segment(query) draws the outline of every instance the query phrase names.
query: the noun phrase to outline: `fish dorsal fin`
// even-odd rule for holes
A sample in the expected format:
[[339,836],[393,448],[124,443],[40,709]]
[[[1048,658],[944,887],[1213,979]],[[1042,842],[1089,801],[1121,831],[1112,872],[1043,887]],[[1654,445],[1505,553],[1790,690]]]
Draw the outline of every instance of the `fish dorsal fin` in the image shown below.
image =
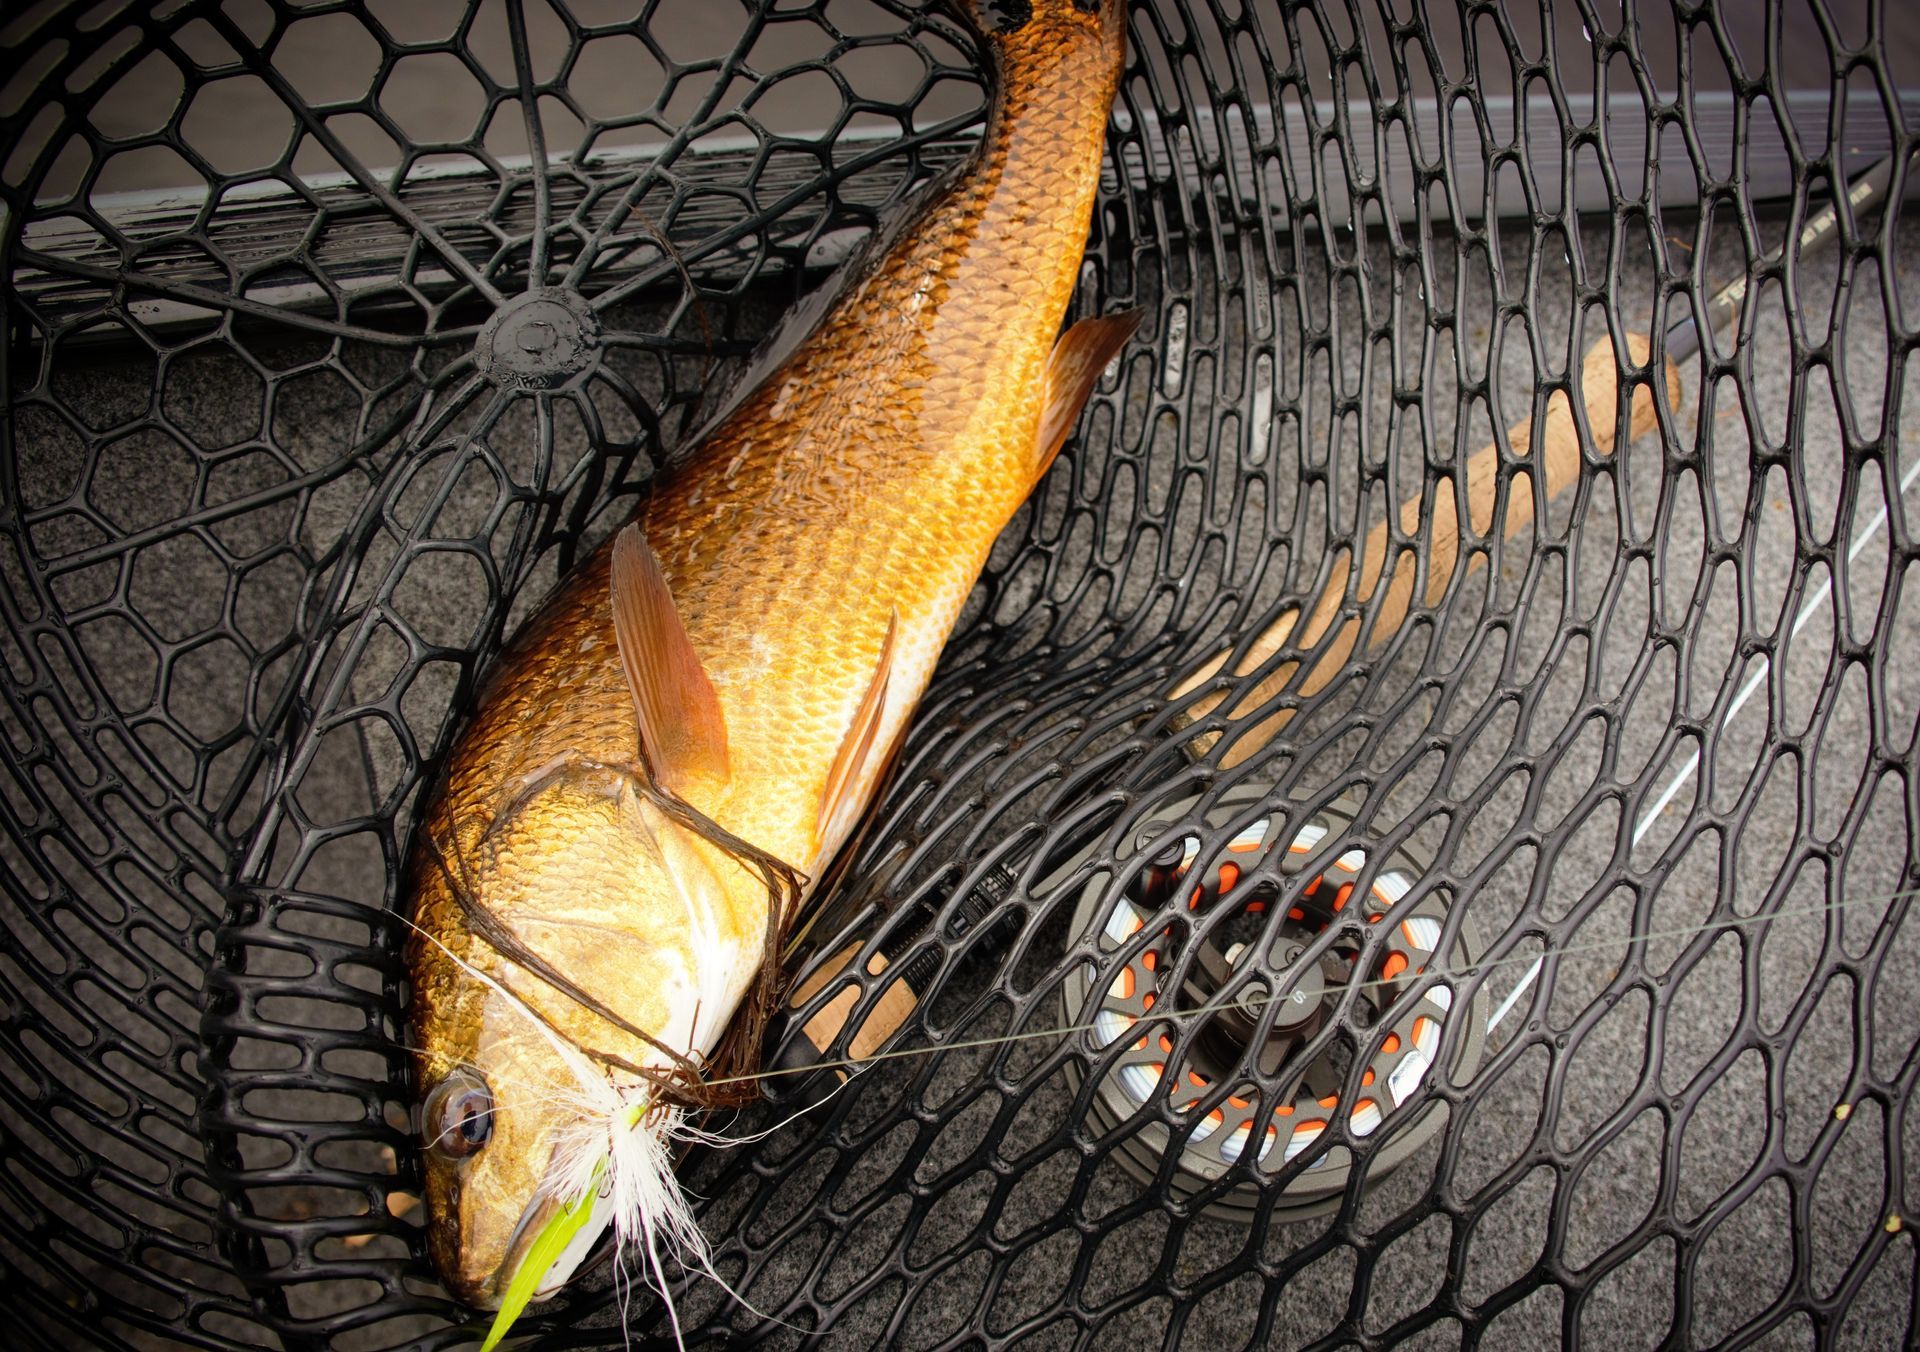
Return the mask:
[[1093,317],[1077,322],[1060,337],[1050,355],[1046,373],[1045,397],[1035,449],[1034,482],[1044,475],[1067,438],[1106,367],[1127,343],[1144,318],[1144,310],[1137,309],[1118,314]]
[[692,644],[657,559],[636,524],[628,524],[614,541],[611,566],[611,600],[617,646],[637,714],[641,742],[656,782],[673,792],[696,780],[724,780],[729,776],[726,726],[715,690]]
[[817,820],[816,833],[821,842],[839,839],[851,827],[860,807],[855,789],[873,758],[888,689],[898,624],[897,609],[890,611],[888,626],[872,679],[830,769]]

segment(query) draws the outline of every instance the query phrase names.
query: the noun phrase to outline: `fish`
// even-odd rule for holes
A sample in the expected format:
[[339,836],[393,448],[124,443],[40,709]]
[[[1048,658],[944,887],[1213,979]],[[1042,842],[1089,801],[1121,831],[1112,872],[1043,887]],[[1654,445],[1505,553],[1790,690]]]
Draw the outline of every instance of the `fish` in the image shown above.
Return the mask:
[[1061,331],[1080,272],[1125,45],[1124,0],[967,0],[960,8],[993,69],[979,149],[852,265],[804,336],[775,343],[741,395],[649,489],[636,514],[560,583],[491,665],[414,828],[406,873],[408,1022],[418,1090],[428,1251],[447,1289],[468,1307],[497,1310],[489,1348],[522,1309],[567,1283],[610,1227],[617,1263],[634,1254],[679,1332],[664,1259],[713,1275],[705,1239],[671,1167],[709,1108],[749,1098],[768,1014],[780,1006],[780,943],[875,793],[994,542],[1054,460],[1099,381],[1137,329],[1140,313],[1092,315]]

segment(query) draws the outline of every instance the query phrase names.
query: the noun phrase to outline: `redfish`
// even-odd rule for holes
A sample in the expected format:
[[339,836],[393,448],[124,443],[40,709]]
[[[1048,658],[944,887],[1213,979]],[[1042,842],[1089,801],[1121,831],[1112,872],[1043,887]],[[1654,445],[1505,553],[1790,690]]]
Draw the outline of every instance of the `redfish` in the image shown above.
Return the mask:
[[823,318],[652,489],[638,515],[556,589],[492,668],[417,830],[412,860],[411,1028],[421,1089],[430,1252],[448,1288],[468,1305],[501,1308],[489,1346],[524,1305],[565,1283],[608,1224],[662,1288],[662,1248],[703,1267],[706,1245],[671,1172],[672,1146],[696,1134],[687,1115],[724,1097],[706,1086],[752,1072],[766,1011],[777,1003],[779,941],[796,908],[866,807],[997,536],[1048,468],[1096,383],[1137,326],[1137,314],[1093,317],[1060,334],[1088,233],[1108,116],[1125,56],[1122,0],[998,0],[967,11],[993,67],[993,91],[979,152],[848,274]]

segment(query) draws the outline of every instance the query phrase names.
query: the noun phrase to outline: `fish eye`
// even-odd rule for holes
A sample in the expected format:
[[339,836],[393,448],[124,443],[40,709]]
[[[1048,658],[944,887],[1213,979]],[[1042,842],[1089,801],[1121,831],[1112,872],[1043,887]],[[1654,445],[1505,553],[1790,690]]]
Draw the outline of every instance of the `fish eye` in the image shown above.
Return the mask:
[[492,1132],[495,1103],[484,1079],[472,1071],[457,1070],[447,1076],[429,1095],[423,1116],[428,1147],[457,1158],[476,1154],[487,1142]]

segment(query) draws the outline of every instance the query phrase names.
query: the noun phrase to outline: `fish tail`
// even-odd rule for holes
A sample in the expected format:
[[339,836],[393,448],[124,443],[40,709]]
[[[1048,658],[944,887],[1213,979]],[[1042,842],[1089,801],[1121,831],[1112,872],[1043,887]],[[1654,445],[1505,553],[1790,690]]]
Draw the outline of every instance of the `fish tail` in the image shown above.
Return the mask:
[[959,8],[964,19],[1006,58],[1018,58],[1056,44],[1064,37],[1092,34],[1117,43],[1126,26],[1125,0],[961,0]]
[[1099,122],[1104,123],[1125,54],[1127,18],[1125,0],[961,0],[961,14],[979,36],[1002,84],[995,104],[1049,105],[1078,116],[1065,106],[1085,100],[1089,109],[1097,107]]

